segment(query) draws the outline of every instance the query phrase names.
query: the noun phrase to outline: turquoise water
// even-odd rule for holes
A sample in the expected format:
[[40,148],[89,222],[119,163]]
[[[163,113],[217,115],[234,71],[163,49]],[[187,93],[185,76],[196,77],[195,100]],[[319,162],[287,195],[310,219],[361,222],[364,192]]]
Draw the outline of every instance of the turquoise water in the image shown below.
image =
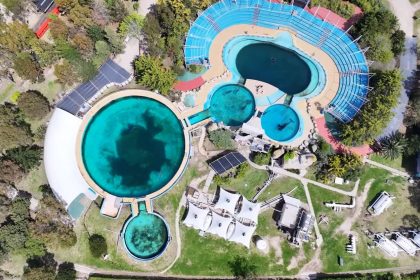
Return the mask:
[[145,212],[141,212],[141,214],[129,220],[125,228],[124,235],[124,241],[127,249],[134,257],[145,260],[152,259],[160,255],[165,250],[169,240],[169,231],[164,219],[157,215]]
[[202,121],[210,117],[210,111],[208,110],[204,110],[189,117],[188,119],[191,125],[193,125]]
[[307,88],[311,81],[311,70],[306,61],[301,58],[297,53],[288,49],[269,43],[254,43],[245,46],[239,51],[236,57],[236,66],[241,76],[246,79],[251,79],[263,81],[275,86],[284,92],[291,95],[300,93]]
[[290,107],[286,105],[281,104],[277,104],[269,107],[265,110],[261,118],[261,125],[264,130],[266,135],[272,139],[278,141],[287,141],[293,138],[297,134],[299,130],[300,124],[299,118],[296,112]]
[[184,101],[183,101],[185,106],[190,107],[194,107],[195,105],[195,96],[192,94],[187,94],[184,99]]
[[170,181],[179,168],[183,158],[185,143],[182,125],[174,113],[163,104],[155,100],[144,97],[126,97],[115,100],[100,110],[90,121],[84,133],[82,144],[82,154],[85,167],[92,179],[105,191],[119,197],[141,197],[158,190]]
[[177,77],[177,80],[182,81],[189,81],[199,77],[205,73],[208,70],[204,68],[203,70],[198,73],[194,73],[186,70],[183,74]]
[[231,126],[238,126],[249,120],[255,112],[255,101],[251,92],[243,86],[235,84],[227,84],[229,85],[224,85],[217,89],[212,95],[210,101],[210,108],[209,108],[211,117],[217,122],[222,122],[226,125]]

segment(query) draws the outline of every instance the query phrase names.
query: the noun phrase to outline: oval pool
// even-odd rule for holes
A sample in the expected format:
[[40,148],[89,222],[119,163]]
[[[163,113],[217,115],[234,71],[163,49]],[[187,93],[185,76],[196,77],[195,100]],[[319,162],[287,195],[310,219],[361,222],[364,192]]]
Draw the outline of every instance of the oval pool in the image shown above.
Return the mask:
[[167,185],[181,167],[185,151],[185,138],[181,122],[172,110],[162,103],[154,99],[142,96],[129,96],[115,99],[100,109],[90,120],[83,133],[82,146],[82,157],[84,166],[91,179],[101,188],[110,194],[120,197],[142,197],[152,193]]
[[253,115],[255,111],[255,101],[252,93],[243,86],[235,84],[228,84],[220,87],[212,94],[210,101],[210,113],[212,118],[217,122],[222,122],[226,125],[231,126],[238,126],[248,121]]
[[153,213],[141,212],[141,214],[128,220],[123,230],[124,245],[128,252],[136,259],[145,261],[153,259],[161,255],[165,250],[168,244],[170,235],[169,232],[169,228],[165,220],[160,215]]
[[258,80],[271,84],[287,94],[293,95],[305,91],[311,83],[312,76],[310,67],[307,62],[297,53],[289,49],[270,43],[253,43],[246,45],[239,50],[236,57],[236,66],[240,75],[244,78]]
[[281,104],[277,104],[269,107],[265,110],[261,118],[261,125],[264,130],[266,135],[272,139],[279,142],[291,140],[298,132],[300,127],[300,123],[299,118],[295,110],[290,107],[286,105]]

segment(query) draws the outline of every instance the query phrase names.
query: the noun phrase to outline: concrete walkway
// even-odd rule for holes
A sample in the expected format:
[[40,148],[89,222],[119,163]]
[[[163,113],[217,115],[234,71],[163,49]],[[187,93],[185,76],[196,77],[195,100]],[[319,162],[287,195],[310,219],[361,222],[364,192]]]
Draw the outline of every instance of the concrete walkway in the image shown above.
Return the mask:
[[412,176],[406,172],[390,167],[379,163],[368,159],[364,159],[363,162],[367,163],[374,166],[384,169],[392,173],[393,174],[398,176],[410,178]]
[[416,9],[420,8],[419,3],[412,5],[409,0],[388,0],[389,3],[393,12],[398,18],[400,25],[400,29],[406,33],[405,46],[405,50],[400,58],[400,69],[402,73],[405,84],[401,91],[401,93],[397,107],[394,109],[395,115],[388,125],[381,136],[382,137],[388,135],[394,131],[398,130],[403,124],[404,113],[408,103],[410,91],[410,85],[409,80],[413,75],[417,68],[417,60],[416,47],[417,39],[413,38],[414,30],[414,22],[413,17]]
[[305,193],[308,205],[309,205],[310,211],[313,216],[315,219],[314,226],[316,238],[316,243],[319,248],[321,246],[323,242],[323,238],[320,232],[318,225],[316,213],[315,213],[311,199],[310,193],[308,188],[307,183],[303,183]]

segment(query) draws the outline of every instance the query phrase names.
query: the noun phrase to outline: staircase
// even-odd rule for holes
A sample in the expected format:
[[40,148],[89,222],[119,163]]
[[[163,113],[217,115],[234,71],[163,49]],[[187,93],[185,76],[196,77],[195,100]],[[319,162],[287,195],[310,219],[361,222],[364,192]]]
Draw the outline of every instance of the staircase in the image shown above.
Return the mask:
[[254,9],[253,16],[253,25],[256,25],[257,24],[260,12],[260,6],[258,5],[256,5]]

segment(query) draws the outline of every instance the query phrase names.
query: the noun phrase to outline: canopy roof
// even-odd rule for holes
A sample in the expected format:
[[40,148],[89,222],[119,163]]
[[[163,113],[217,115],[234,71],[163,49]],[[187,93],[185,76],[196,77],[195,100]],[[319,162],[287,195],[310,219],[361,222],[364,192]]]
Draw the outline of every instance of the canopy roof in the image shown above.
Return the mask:
[[247,226],[237,221],[232,236],[228,239],[231,241],[242,244],[248,248],[250,244],[252,236],[257,227],[253,226]]
[[188,205],[188,212],[186,217],[183,222],[186,226],[191,227],[198,230],[206,230],[206,223],[207,217],[209,213],[210,212],[208,208],[202,209],[204,208],[200,208],[193,204],[193,203],[189,202]]
[[260,203],[254,203],[249,201],[244,197],[242,197],[242,204],[241,208],[239,212],[236,216],[238,218],[243,218],[248,219],[254,222],[254,223],[258,223],[258,217],[260,209]]
[[220,188],[219,193],[219,198],[214,207],[216,208],[225,210],[232,214],[234,214],[236,206],[240,197],[240,195],[239,194],[231,193],[227,191],[222,188]]
[[54,192],[59,198],[65,202],[67,208],[76,197],[83,193],[91,199],[95,199],[97,195],[91,189],[81,174],[78,167],[76,156],[76,148],[77,138],[82,120],[75,116],[61,109],[56,108],[49,122],[44,144],[44,161],[46,173],[49,183]]
[[209,228],[206,231],[213,234],[217,235],[225,239],[227,238],[227,230],[229,226],[233,219],[232,217],[224,217],[214,212],[213,211],[212,221]]
[[417,246],[413,244],[410,240],[399,233],[398,232],[395,241],[395,243],[400,247],[408,254],[411,256],[414,256],[417,250]]

